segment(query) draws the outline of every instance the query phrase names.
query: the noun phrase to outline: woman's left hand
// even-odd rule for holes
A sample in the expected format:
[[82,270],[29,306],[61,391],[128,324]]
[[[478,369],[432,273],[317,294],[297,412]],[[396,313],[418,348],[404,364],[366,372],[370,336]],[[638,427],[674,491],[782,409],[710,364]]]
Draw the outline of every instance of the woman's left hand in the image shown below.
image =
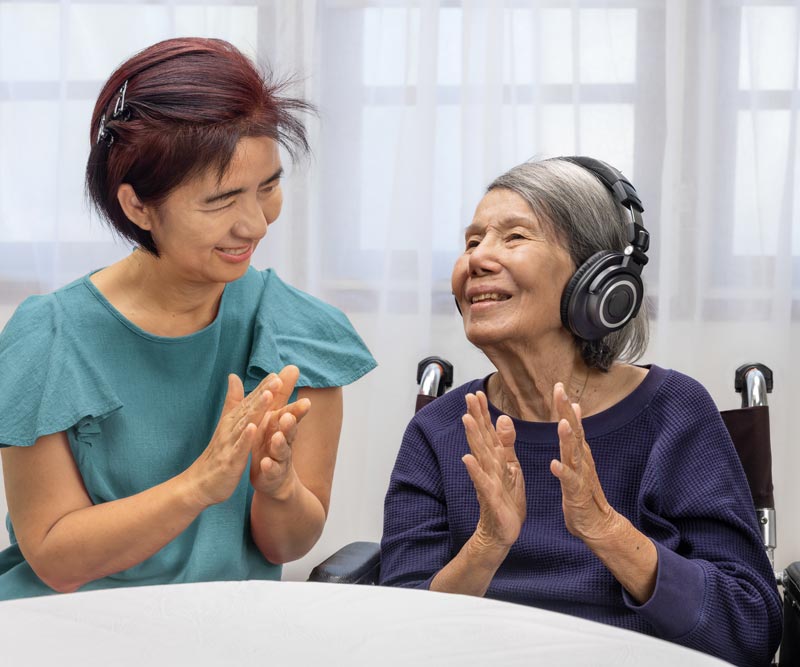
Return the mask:
[[618,515],[607,501],[598,477],[590,448],[585,439],[581,419],[581,412],[579,404],[571,404],[562,383],[556,383],[553,392],[553,401],[559,418],[558,431],[560,446],[560,461],[555,459],[550,464],[551,472],[559,479],[562,492],[562,506],[566,527],[571,534],[585,541],[601,540],[613,531]]
[[250,481],[255,490],[276,498],[284,497],[291,493],[292,487],[298,480],[292,462],[292,453],[291,446],[296,436],[298,424],[309,411],[310,401],[306,398],[287,405],[299,376],[299,370],[294,366],[287,366],[277,374],[282,383],[281,388],[275,391],[274,404],[277,408],[267,412],[259,425],[256,440],[252,450],[250,473]]

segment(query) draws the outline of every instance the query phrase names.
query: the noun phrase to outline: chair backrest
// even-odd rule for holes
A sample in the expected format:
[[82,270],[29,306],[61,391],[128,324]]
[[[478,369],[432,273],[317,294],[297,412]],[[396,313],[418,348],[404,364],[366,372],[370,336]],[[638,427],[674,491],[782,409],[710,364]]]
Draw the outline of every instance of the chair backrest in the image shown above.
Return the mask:
[[767,393],[772,392],[773,380],[772,370],[762,364],[755,363],[741,365],[735,372],[734,389],[742,394],[742,408],[720,412],[730,434],[746,475],[767,555],[774,567],[774,550],[777,545],[775,507],[773,490],[769,411],[767,404]]
[[774,508],[769,412],[768,406],[754,406],[720,412],[723,420],[730,434],[748,480],[755,508]]

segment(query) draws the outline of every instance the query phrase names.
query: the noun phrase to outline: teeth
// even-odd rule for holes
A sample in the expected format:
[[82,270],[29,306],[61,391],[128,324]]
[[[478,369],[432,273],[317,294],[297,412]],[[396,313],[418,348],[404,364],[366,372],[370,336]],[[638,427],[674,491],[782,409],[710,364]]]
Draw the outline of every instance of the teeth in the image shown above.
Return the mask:
[[245,253],[249,250],[249,246],[248,248],[240,248],[236,249],[232,248],[217,248],[222,252],[226,254],[235,255],[241,255]]
[[510,296],[497,293],[486,293],[477,295],[472,298],[471,303],[475,303],[488,300],[495,301],[502,301],[507,300]]

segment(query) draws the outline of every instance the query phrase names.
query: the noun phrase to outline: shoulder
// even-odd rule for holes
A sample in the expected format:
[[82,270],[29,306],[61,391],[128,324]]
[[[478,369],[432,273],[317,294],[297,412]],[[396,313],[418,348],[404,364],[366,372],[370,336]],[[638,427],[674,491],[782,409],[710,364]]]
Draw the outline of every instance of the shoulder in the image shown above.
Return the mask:
[[[296,364],[302,373],[297,386],[318,387],[340,386],[351,383],[376,366],[375,361],[345,314],[337,308],[285,282],[273,270],[249,271],[241,280],[247,280],[246,289],[254,289],[260,284],[260,297],[255,318],[254,343],[247,374],[255,382],[266,373],[278,370],[288,364]],[[246,390],[252,382],[245,384]]]
[[80,297],[84,291],[82,278],[54,292],[41,295],[30,296],[21,303],[11,317],[0,335],[0,349],[14,340],[34,345],[39,340],[51,338],[54,331],[59,330],[70,320],[70,316],[76,307]]
[[259,272],[263,282],[263,297],[275,303],[279,303],[301,309],[297,314],[299,318],[307,315],[309,311],[315,311],[339,319],[348,320],[341,310],[310,294],[282,280],[272,268]]
[[87,417],[100,418],[118,408],[121,404],[94,363],[92,352],[98,344],[98,339],[81,326],[82,321],[93,319],[88,313],[93,299],[86,287],[77,281],[53,293],[29,298],[17,310],[0,336],[0,444],[31,445],[42,435],[63,431],[77,424]]
[[650,405],[651,411],[667,420],[691,420],[699,418],[704,419],[711,415],[719,416],[717,406],[706,388],[697,380],[676,370],[664,369],[652,365],[650,373],[655,372],[659,381],[654,388]]
[[349,321],[342,311],[318,298],[284,281],[273,269],[257,270],[251,267],[246,274],[232,285],[231,296],[234,300],[245,300],[249,303],[255,302],[259,310],[259,318],[263,321],[279,321],[282,329],[295,326],[308,327],[327,323],[332,320],[349,325]]
[[483,379],[475,379],[452,389],[417,412],[409,423],[409,429],[414,429],[424,435],[426,439],[432,440],[454,432],[460,435],[463,434],[463,426],[461,420],[466,411],[465,395],[483,389]]
[[654,438],[653,455],[660,471],[665,474],[667,469],[677,467],[686,475],[685,466],[696,466],[696,460],[713,459],[716,465],[739,466],[729,432],[715,403],[708,391],[699,381],[678,371],[660,369],[664,376],[650,402],[647,413]]

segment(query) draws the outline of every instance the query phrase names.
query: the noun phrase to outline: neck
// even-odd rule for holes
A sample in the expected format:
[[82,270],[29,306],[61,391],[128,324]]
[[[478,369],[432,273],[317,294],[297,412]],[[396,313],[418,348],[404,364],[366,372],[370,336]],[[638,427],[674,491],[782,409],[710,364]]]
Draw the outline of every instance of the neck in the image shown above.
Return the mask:
[[224,283],[216,283],[194,282],[176,274],[163,264],[159,258],[140,250],[135,250],[127,259],[127,281],[129,292],[139,294],[144,302],[166,314],[178,315],[206,310],[215,310],[225,287]]
[[205,327],[215,319],[225,284],[192,282],[174,274],[157,257],[136,249],[130,256],[92,276],[92,280],[104,295],[122,314],[139,327],[153,334],[165,336],[175,336],[188,335]]
[[[547,422],[559,420],[553,404],[553,389],[557,382],[563,383],[572,403],[580,403],[588,398],[587,388],[591,387],[593,372],[583,361],[572,340],[568,339],[560,345],[540,345],[536,349],[516,350],[484,350],[498,371],[488,382],[489,399],[503,412],[513,417],[527,421]],[[582,403],[583,415],[587,414],[586,406]]]

